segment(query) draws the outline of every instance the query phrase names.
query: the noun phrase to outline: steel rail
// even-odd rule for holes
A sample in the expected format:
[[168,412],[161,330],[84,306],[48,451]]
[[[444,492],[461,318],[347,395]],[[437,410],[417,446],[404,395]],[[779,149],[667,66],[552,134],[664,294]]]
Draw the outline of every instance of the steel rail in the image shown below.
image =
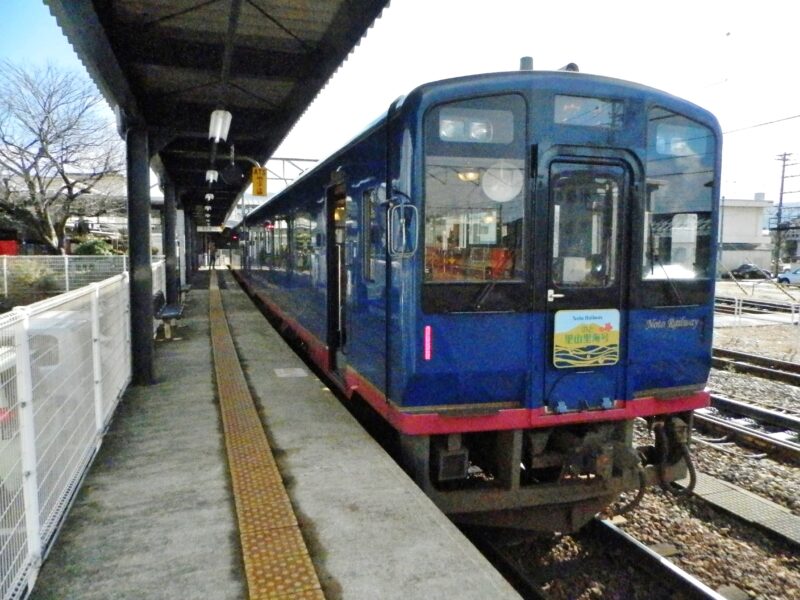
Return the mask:
[[649,548],[613,524],[609,521],[596,518],[585,527],[593,534],[603,539],[609,544],[624,548],[627,554],[632,558],[631,563],[647,570],[655,576],[663,579],[665,586],[674,591],[682,598],[710,600],[725,600],[725,597],[715,591],[705,584],[670,561]]
[[[688,600],[724,600],[724,597],[667,559],[661,556],[637,540],[608,521],[595,518],[582,529],[580,533],[601,540],[604,547],[614,547],[620,550],[620,554],[631,559],[625,562],[626,567],[632,564],[655,578],[678,597]],[[475,545],[512,584],[525,599],[545,600],[549,597],[541,589],[542,581],[538,580],[536,575],[528,572],[522,567],[509,550],[507,545],[497,541],[489,529],[477,528],[469,530],[468,535]],[[574,570],[567,568],[563,574],[568,577]]]
[[767,356],[716,347],[713,348],[714,354],[722,358],[727,358],[773,369],[796,373],[800,373],[800,364],[791,361],[787,361]]
[[776,454],[794,463],[800,463],[800,444],[784,441],[743,426],[735,424],[720,418],[700,413],[695,410],[693,417],[695,428],[709,430],[727,435],[745,444],[765,451],[772,454]]
[[753,375],[796,386],[800,386],[800,365],[790,362],[757,355],[718,348],[713,348],[712,366],[719,369],[730,369],[734,371]]
[[729,413],[733,413],[753,418],[759,422],[794,431],[800,433],[800,417],[785,413],[778,412],[773,410],[732,399],[712,392],[711,395],[711,405],[718,409]]
[[516,590],[525,600],[548,600],[546,595],[541,591],[539,582],[528,573],[510,553],[507,546],[499,542],[494,538],[490,529],[478,528],[461,528],[476,547]]

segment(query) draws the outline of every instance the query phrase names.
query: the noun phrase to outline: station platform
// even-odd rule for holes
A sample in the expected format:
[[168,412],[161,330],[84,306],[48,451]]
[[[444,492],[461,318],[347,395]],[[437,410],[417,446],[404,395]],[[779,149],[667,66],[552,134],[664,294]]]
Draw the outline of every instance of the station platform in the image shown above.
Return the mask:
[[340,598],[344,599],[519,598],[518,594],[385,453],[275,332],[226,271],[200,272],[193,282],[181,323],[172,340],[156,342],[156,385],[129,388],[50,554],[43,565],[31,597],[35,599]]

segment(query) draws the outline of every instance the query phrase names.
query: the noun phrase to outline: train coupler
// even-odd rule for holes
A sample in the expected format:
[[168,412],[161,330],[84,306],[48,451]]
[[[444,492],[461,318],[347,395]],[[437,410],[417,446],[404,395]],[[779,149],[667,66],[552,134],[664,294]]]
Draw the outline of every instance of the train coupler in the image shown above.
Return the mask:
[[[666,491],[679,496],[686,495],[692,492],[697,480],[695,467],[690,454],[689,443],[691,427],[687,422],[678,417],[668,417],[650,423],[650,427],[654,434],[654,445],[641,449],[644,462],[655,466],[659,485]],[[682,460],[685,465],[690,480],[685,486],[676,484],[673,477],[668,475]]]
[[587,434],[575,451],[571,453],[563,465],[560,479],[563,480],[571,476],[587,476],[607,480],[617,477],[627,478],[634,475],[639,465],[639,459],[635,452],[625,443],[614,439],[609,431],[602,431]]

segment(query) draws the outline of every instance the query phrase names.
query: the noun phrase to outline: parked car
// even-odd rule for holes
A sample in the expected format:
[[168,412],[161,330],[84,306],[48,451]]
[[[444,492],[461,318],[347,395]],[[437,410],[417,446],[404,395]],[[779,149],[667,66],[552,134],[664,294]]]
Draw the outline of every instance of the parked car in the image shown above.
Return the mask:
[[731,269],[729,273],[723,273],[722,278],[730,278],[731,276],[736,279],[772,279],[772,274],[771,272],[756,265],[748,263],[745,263],[733,269]]
[[776,277],[778,283],[783,284],[800,285],[800,268],[796,268],[796,269],[789,271],[781,273]]

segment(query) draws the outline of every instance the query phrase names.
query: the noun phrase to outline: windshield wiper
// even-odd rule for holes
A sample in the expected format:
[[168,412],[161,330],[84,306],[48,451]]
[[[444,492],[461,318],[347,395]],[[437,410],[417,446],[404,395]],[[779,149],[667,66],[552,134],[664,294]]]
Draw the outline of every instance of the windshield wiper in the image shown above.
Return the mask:
[[671,279],[667,270],[663,263],[662,263],[658,254],[654,254],[653,257],[658,264],[662,270],[671,290],[673,291],[676,300],[680,305],[684,304],[682,297],[678,289],[672,279]]
[[474,303],[473,308],[476,310],[481,310],[483,304],[490,294],[494,288],[497,280],[492,279],[483,286]]

